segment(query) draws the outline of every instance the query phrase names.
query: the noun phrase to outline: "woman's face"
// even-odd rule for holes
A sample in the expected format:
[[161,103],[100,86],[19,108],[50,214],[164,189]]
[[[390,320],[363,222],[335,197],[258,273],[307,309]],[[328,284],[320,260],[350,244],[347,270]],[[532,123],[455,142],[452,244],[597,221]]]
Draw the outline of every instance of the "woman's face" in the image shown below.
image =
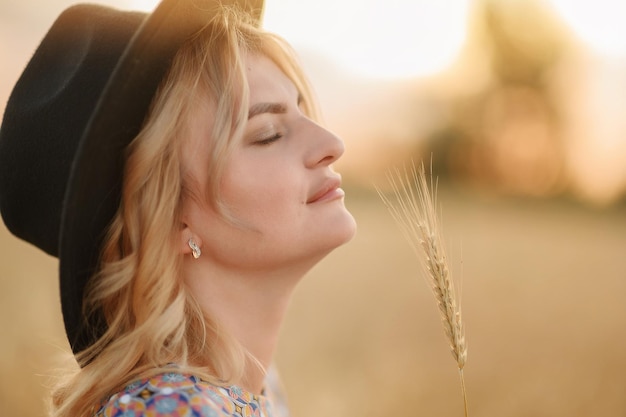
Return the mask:
[[[247,72],[250,94],[249,118],[243,139],[229,156],[220,185],[220,198],[230,212],[240,223],[235,225],[213,210],[210,204],[201,204],[188,198],[183,206],[184,221],[201,242],[204,260],[218,263],[222,267],[260,271],[292,267],[317,261],[333,249],[351,239],[356,229],[355,221],[345,207],[340,176],[330,167],[344,152],[343,141],[308,118],[299,107],[299,93],[294,85],[271,60],[264,56],[250,55],[247,59]],[[192,139],[196,144],[193,154],[188,157],[190,171],[202,189],[206,189],[208,178],[207,170],[208,148],[201,145],[209,138],[210,123],[198,122]]]

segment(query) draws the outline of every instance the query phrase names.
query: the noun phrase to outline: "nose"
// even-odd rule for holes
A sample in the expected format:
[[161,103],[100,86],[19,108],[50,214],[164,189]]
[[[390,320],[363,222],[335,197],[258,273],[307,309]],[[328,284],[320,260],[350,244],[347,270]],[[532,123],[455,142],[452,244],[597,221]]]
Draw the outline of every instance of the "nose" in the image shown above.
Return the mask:
[[305,142],[308,146],[307,147],[306,159],[305,163],[308,168],[313,168],[317,166],[327,166],[331,164],[341,157],[345,150],[344,142],[336,135],[327,129],[314,122],[309,120],[310,125],[307,130],[306,135]]

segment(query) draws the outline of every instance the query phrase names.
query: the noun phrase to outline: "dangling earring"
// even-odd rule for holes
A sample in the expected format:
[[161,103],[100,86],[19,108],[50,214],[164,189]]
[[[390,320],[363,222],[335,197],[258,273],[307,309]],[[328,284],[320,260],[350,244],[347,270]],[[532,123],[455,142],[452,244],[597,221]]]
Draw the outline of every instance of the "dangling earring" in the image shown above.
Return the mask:
[[188,242],[188,244],[192,252],[192,257],[193,255],[194,259],[198,259],[201,255],[201,250],[199,246],[194,242],[192,238],[190,238]]

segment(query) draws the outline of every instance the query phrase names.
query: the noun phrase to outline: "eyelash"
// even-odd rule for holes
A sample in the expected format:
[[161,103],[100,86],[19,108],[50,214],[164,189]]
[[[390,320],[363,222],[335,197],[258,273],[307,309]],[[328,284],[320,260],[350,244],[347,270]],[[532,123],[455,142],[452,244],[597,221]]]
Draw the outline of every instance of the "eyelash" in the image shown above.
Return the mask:
[[282,138],[283,135],[280,133],[276,133],[271,136],[261,140],[257,141],[256,144],[261,145],[268,145],[276,141],[281,138]]

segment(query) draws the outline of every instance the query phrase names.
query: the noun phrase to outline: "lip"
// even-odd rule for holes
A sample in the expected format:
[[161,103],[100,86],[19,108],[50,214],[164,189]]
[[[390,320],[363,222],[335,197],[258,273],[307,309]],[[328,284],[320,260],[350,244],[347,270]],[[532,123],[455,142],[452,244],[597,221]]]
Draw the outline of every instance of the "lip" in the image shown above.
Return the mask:
[[334,200],[345,196],[345,192],[340,188],[341,184],[341,179],[338,177],[333,177],[325,180],[320,188],[308,199],[306,203],[310,204]]

